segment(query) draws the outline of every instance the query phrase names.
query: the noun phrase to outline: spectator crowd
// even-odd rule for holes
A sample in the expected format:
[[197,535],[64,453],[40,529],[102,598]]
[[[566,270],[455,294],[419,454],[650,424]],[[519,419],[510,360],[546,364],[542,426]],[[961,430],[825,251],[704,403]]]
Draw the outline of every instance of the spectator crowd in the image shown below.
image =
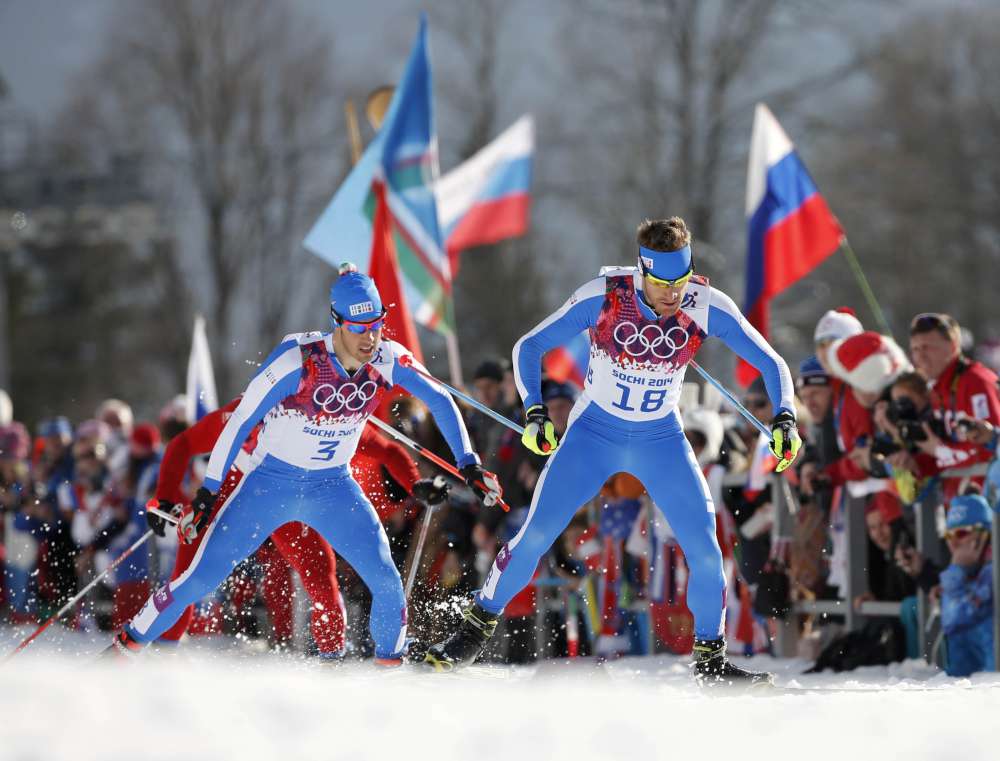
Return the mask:
[[[841,669],[923,655],[916,601],[922,594],[942,635],[933,656],[952,675],[994,669],[991,531],[1000,483],[997,449],[1000,427],[1000,393],[996,371],[968,355],[960,326],[948,314],[918,314],[910,323],[907,347],[864,327],[848,308],[822,314],[815,329],[815,354],[800,363],[796,375],[798,422],[807,447],[794,468],[776,477],[767,439],[743,418],[723,408],[712,388],[688,384],[680,402],[685,431],[715,501],[718,536],[729,584],[726,628],[730,651],[749,654],[772,650],[779,619],[789,619],[815,669]],[[9,625],[30,626],[45,620],[148,530],[145,505],[154,496],[163,447],[190,424],[182,396],[165,405],[156,422],[136,422],[128,403],[109,398],[75,427],[65,416],[43,420],[34,434],[13,418],[11,400],[0,391],[0,568],[0,616]],[[690,652],[693,623],[685,605],[686,567],[680,547],[639,481],[625,473],[615,475],[576,516],[540,564],[531,585],[510,603],[486,657],[515,664],[548,657]],[[463,486],[455,485],[444,504],[431,509],[414,500],[381,462],[353,463],[367,481],[379,481],[385,504],[377,505],[403,578],[416,563],[416,583],[410,598],[411,633],[430,642],[454,626],[462,601],[481,585],[498,550],[523,524],[545,459],[530,453],[510,429],[483,414],[468,410],[465,418],[484,466],[498,474],[510,512],[482,507]],[[198,611],[188,636],[241,634],[281,648],[315,649],[304,626],[297,638],[291,624],[292,577],[287,562],[265,544]],[[169,530],[131,555],[62,620],[64,626],[90,631],[117,629],[135,614],[158,583],[169,577],[178,540]],[[489,359],[476,368],[470,390],[480,402],[514,421],[523,415],[509,362]],[[384,404],[383,418],[423,446],[446,457],[448,449],[422,404],[404,395]],[[345,561],[337,572],[347,605],[348,638],[353,655],[368,656],[367,591]],[[564,433],[580,390],[567,378],[547,377],[543,397],[558,434]],[[865,624],[847,631],[845,616],[796,613],[796,602],[836,600],[862,613],[868,602],[899,603],[863,617]],[[761,421],[771,420],[770,402],[760,379],[744,392],[742,402]],[[860,503],[868,547],[849,552],[848,512]],[[190,499],[199,485],[204,463],[195,458],[184,477],[183,496]],[[864,568],[865,590],[850,585],[848,560]],[[935,534],[917,543],[918,522],[933,513]],[[419,460],[421,474],[432,478],[435,466]],[[426,524],[426,539],[417,558],[417,537]]]

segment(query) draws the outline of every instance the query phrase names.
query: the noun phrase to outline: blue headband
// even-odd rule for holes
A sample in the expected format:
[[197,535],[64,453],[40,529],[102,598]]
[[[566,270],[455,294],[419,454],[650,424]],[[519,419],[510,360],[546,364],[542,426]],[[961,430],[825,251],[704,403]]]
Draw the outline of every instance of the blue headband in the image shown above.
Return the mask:
[[692,256],[690,244],[677,250],[669,252],[657,251],[640,246],[639,249],[641,262],[644,270],[655,277],[668,280],[673,280],[683,277],[692,269]]

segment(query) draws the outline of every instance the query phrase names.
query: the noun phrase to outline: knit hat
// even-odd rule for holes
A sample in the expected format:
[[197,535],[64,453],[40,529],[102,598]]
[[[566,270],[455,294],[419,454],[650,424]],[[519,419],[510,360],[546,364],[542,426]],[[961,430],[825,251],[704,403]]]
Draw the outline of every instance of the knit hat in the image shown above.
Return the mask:
[[830,378],[828,374],[824,369],[815,356],[811,356],[800,362],[797,384],[798,388],[815,385],[820,386],[828,386],[830,383]]
[[954,497],[950,502],[945,526],[949,530],[961,527],[978,527],[990,529],[992,524],[991,512],[988,501],[981,495],[975,493]]
[[502,382],[504,378],[504,369],[500,361],[493,359],[487,359],[480,363],[476,369],[473,376],[473,380],[486,379]]
[[903,517],[902,504],[899,498],[895,494],[885,491],[880,491],[871,495],[865,508],[866,515],[873,512],[879,512],[886,523],[890,523]]
[[552,380],[545,380],[542,385],[542,394],[543,402],[547,404],[550,401],[559,398],[565,399],[571,402],[575,402],[577,398],[578,394],[576,387],[569,383],[562,383]]
[[106,422],[96,419],[84,420],[77,428],[76,435],[76,439],[93,439],[98,442],[105,443],[111,438],[112,431],[110,427]]
[[814,338],[815,343],[849,337],[861,333],[864,329],[861,323],[849,307],[839,307],[824,314],[818,322],[815,329]]
[[27,458],[30,446],[30,435],[27,429],[22,423],[15,421],[0,427],[0,459],[12,459],[23,460]]
[[892,338],[881,335],[873,331],[866,331],[850,337],[837,339],[831,345],[826,358],[833,373],[858,391],[869,393],[880,393],[898,377],[912,368],[903,351]]
[[371,322],[377,320],[384,312],[378,289],[370,277],[357,271],[351,264],[345,263],[341,268],[341,273],[330,289],[331,315],[335,325],[344,320],[355,322]]
[[696,407],[686,410],[682,415],[684,429],[701,433],[705,438],[706,444],[698,459],[699,464],[704,466],[718,460],[725,433],[724,425],[721,417],[717,411],[702,407]]
[[158,428],[151,423],[140,423],[134,428],[130,437],[130,444],[134,450],[139,450],[143,452],[152,452],[160,443],[160,434]]
[[58,437],[66,439],[71,439],[73,434],[72,426],[68,418],[64,416],[57,416],[57,417],[46,419],[39,424],[38,431],[39,436],[47,438],[50,437]]

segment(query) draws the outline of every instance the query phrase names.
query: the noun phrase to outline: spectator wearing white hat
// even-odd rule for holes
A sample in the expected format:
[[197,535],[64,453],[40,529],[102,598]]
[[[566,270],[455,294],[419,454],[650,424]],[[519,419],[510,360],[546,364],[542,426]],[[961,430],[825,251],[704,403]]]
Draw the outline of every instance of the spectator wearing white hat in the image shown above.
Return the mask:
[[814,341],[816,352],[816,356],[823,368],[830,374],[831,370],[827,360],[827,353],[831,344],[836,340],[843,339],[862,333],[864,328],[850,307],[839,307],[826,312],[817,323],[814,333]]
[[875,430],[873,411],[876,403],[898,377],[913,369],[905,354],[892,338],[869,330],[847,338],[837,339],[830,345],[827,358],[832,373],[850,386],[851,393],[845,399],[838,426],[839,443],[848,456],[826,470],[835,482],[867,480],[871,471],[871,445]]

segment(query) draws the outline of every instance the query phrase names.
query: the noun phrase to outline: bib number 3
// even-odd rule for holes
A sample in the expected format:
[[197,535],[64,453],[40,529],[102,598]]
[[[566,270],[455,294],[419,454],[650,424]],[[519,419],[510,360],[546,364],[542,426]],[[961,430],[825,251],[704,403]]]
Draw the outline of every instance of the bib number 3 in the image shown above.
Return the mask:
[[316,455],[310,459],[328,462],[334,458],[336,449],[341,441],[327,441],[320,444],[317,457]]

